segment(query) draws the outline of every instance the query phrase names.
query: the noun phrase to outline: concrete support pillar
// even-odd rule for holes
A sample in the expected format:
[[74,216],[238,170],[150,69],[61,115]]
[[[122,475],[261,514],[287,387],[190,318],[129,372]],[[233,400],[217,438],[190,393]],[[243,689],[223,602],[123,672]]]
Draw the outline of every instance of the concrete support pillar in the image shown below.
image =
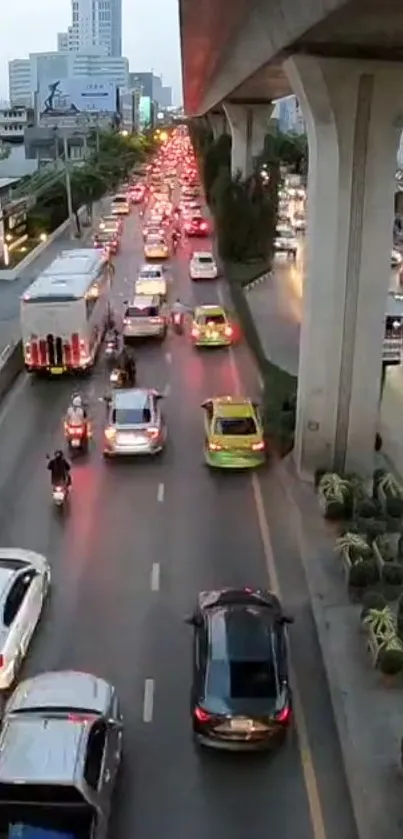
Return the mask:
[[254,161],[263,151],[265,137],[268,132],[270,119],[273,107],[270,103],[259,105],[254,104],[248,105],[229,103],[224,102],[223,106],[229,123],[232,141],[232,152],[231,167],[233,176],[240,172],[243,178],[249,177],[253,172]]
[[215,141],[221,136],[226,133],[227,129],[226,118],[224,112],[220,113],[216,113],[210,112],[207,116],[209,124],[211,128],[213,135]]
[[372,471],[379,405],[382,351],[393,227],[396,155],[403,114],[403,66],[383,63],[298,56],[287,60],[284,66],[293,89],[299,99],[307,124],[309,144],[308,211],[308,252],[301,333],[295,456],[300,476],[310,478],[316,468],[327,467],[366,474]]

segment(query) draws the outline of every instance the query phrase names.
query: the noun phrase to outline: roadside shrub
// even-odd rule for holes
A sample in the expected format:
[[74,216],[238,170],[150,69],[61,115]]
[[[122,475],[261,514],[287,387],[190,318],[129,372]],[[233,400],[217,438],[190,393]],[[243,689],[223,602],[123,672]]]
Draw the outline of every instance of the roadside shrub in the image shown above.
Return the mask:
[[403,667],[403,649],[386,647],[386,648],[380,650],[378,662],[380,670],[385,675],[396,675],[402,671]]
[[364,595],[362,603],[361,619],[362,621],[366,617],[370,610],[377,610],[381,611],[387,606],[387,602],[383,595],[379,592],[375,591],[369,591]]
[[211,195],[216,224],[219,252],[222,259],[227,261],[244,263],[249,261],[271,259],[276,225],[276,207],[272,205],[268,191],[264,186],[260,177],[254,176],[244,181],[239,174],[234,179],[226,168],[222,167],[212,189]]

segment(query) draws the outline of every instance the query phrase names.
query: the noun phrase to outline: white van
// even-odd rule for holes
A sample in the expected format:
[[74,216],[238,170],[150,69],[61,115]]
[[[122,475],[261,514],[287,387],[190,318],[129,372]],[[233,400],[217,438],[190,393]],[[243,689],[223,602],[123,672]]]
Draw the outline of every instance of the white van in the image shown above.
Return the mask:
[[168,285],[166,271],[162,265],[145,264],[140,270],[134,285],[134,293],[137,295],[141,295],[152,296],[159,295],[163,300],[167,299],[168,290],[167,285]]

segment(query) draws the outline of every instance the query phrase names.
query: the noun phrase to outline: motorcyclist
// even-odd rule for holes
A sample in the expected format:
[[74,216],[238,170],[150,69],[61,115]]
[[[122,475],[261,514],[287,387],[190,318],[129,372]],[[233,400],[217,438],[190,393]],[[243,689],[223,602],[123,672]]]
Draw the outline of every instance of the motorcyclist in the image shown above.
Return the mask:
[[123,347],[119,356],[118,363],[119,368],[123,371],[127,379],[127,382],[134,385],[136,377],[136,364],[135,360],[132,355],[129,354],[126,347]]
[[47,467],[51,475],[51,482],[53,487],[61,484],[67,486],[71,486],[71,467],[61,450],[56,450],[52,459],[49,460]]
[[87,413],[81,395],[76,394],[73,398],[71,403],[68,408],[66,418],[68,424],[73,425],[81,425],[86,422],[87,418]]
[[173,318],[177,315],[181,315],[184,317],[187,311],[187,307],[181,302],[180,298],[177,298],[172,307],[172,318]]

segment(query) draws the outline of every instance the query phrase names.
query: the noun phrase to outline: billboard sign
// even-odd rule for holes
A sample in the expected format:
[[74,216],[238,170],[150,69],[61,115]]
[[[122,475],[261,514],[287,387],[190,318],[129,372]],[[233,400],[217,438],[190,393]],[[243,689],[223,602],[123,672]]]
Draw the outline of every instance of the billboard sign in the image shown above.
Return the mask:
[[59,117],[72,116],[82,113],[92,114],[97,113],[116,113],[116,83],[107,78],[99,77],[84,77],[58,80],[49,82],[40,88],[39,95],[39,111],[40,117]]

